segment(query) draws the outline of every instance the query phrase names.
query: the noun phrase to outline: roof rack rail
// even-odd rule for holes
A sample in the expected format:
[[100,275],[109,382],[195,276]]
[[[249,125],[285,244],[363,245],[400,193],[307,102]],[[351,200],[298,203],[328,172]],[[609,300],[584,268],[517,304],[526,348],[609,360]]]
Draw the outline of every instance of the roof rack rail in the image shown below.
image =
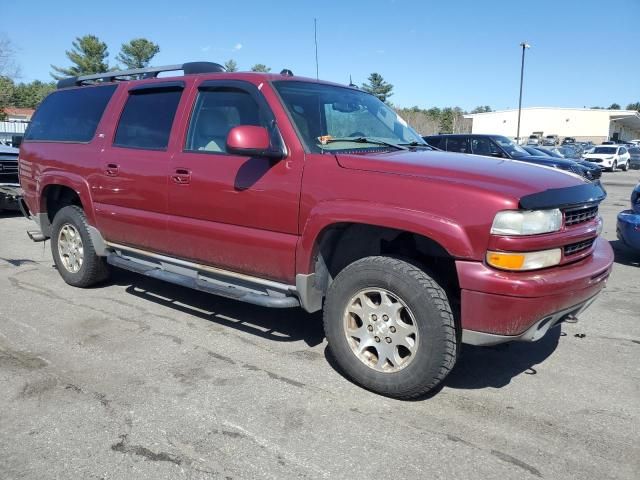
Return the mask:
[[96,74],[72,77],[61,79],[57,82],[57,88],[61,89],[95,83],[102,82],[110,82],[122,80],[130,80],[130,77],[149,78],[155,78],[162,72],[183,70],[184,75],[207,73],[212,73],[225,72],[226,70],[222,65],[212,62],[186,62],[188,63],[157,67],[153,67],[125,70],[113,71]]

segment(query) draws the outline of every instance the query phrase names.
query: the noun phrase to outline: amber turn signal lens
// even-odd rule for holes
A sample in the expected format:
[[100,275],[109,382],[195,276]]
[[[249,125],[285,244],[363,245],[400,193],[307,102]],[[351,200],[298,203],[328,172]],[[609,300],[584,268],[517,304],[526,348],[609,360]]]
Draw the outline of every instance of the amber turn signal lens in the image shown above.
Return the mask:
[[562,257],[561,250],[558,248],[549,250],[533,252],[502,252],[488,251],[486,255],[486,260],[488,264],[498,269],[516,271],[524,271],[544,268],[556,265],[560,263]]
[[496,252],[487,252],[487,261],[491,266],[502,269],[513,270],[520,270],[524,264],[525,258],[524,254],[520,254]]

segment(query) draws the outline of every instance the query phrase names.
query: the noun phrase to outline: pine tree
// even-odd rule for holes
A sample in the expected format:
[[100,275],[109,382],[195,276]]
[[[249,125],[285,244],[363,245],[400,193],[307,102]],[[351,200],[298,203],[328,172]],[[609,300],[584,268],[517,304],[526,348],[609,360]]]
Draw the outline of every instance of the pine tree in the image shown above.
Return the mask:
[[258,63],[260,64],[255,64],[251,69],[251,71],[256,72],[260,72],[267,73],[271,71],[271,68],[266,66],[267,65],[262,64]]
[[160,50],[159,46],[153,42],[143,38],[137,38],[121,45],[121,50],[116,59],[117,61],[122,63],[129,69],[136,69],[148,67],[151,60]]
[[54,79],[58,79],[70,76],[75,76],[102,73],[108,71],[109,67],[106,60],[108,56],[107,45],[94,35],[86,35],[81,37],[77,37],[72,43],[73,49],[65,51],[67,58],[74,64],[69,67],[60,67],[51,65],[53,71],[51,75]]
[[225,62],[224,66],[227,72],[234,72],[238,71],[237,63],[232,59],[230,59],[226,62]]
[[368,79],[368,83],[362,83],[362,89],[374,95],[382,101],[386,103],[389,97],[393,95],[392,91],[393,85],[386,82],[380,74],[374,72],[369,75]]

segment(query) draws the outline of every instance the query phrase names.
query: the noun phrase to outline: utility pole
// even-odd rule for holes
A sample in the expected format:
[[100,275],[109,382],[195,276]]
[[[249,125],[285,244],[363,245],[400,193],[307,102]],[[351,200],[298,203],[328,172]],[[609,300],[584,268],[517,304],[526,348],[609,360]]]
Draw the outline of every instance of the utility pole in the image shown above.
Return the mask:
[[317,30],[317,20],[318,19],[314,18],[314,33],[315,49],[315,53],[316,73],[316,78],[318,81],[319,77],[318,56],[318,51]]
[[517,131],[516,142],[520,145],[520,128],[521,114],[522,102],[523,80],[524,67],[525,55],[525,50],[531,46],[525,42],[522,42],[520,45],[522,48],[521,72],[520,79],[520,86],[519,99],[518,114]]

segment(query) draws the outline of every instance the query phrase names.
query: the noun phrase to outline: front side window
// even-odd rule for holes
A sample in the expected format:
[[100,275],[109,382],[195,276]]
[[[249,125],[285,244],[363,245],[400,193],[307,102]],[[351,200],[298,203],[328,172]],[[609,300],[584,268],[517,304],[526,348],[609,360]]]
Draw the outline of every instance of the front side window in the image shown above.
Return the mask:
[[166,89],[131,91],[120,118],[114,141],[114,146],[132,148],[155,150],[167,150],[171,129],[175,115],[182,92],[181,88]]
[[471,138],[471,146],[473,154],[479,155],[492,156],[496,156],[501,154],[501,152],[498,148],[489,138],[483,137]]
[[274,85],[281,98],[307,149],[319,153],[327,151],[346,150],[355,151],[381,147],[385,144],[402,145],[412,144],[425,145],[424,140],[398,115],[389,107],[374,96],[362,91],[344,87],[317,83],[293,81],[275,81]]
[[498,145],[507,152],[510,157],[516,158],[529,156],[528,152],[508,138],[503,136],[495,136],[493,138]]
[[261,113],[259,106],[249,93],[241,89],[225,87],[213,90],[206,90],[200,91],[192,114],[186,143],[185,150],[215,153],[226,153],[226,140],[229,132],[234,126],[244,125],[261,126],[266,127],[268,123]]
[[25,141],[72,142],[89,142],[93,137],[106,107],[117,87],[115,84],[103,86],[90,86],[56,91],[47,96],[35,113],[24,138]]

